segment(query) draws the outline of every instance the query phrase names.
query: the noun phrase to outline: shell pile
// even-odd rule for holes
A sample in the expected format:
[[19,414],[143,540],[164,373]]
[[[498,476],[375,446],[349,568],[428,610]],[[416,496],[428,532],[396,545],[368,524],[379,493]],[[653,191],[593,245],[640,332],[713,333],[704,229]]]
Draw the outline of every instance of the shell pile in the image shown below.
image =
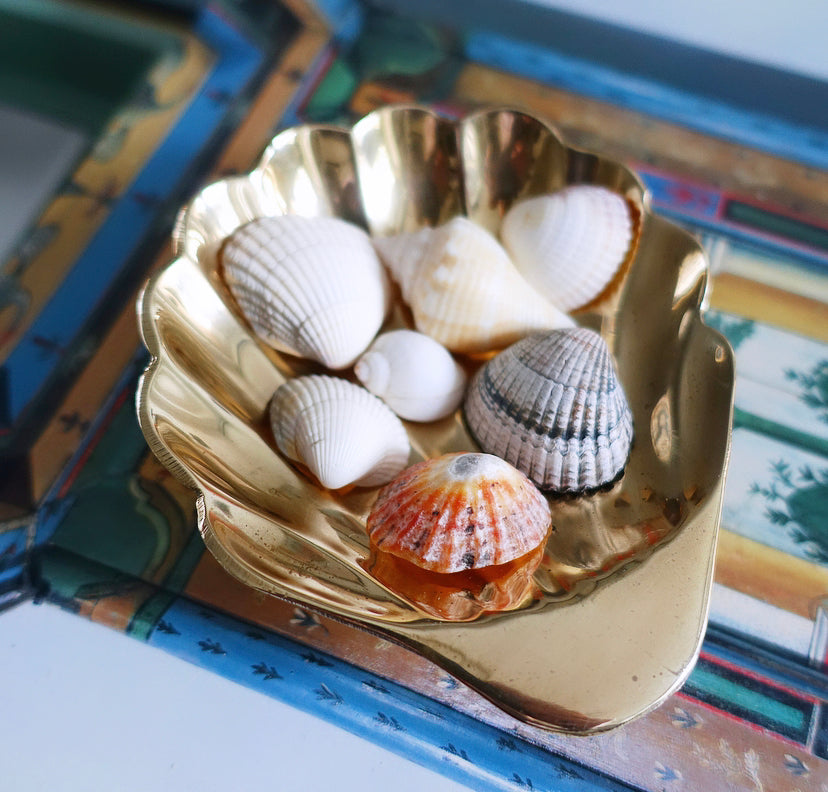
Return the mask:
[[[541,491],[588,492],[615,480],[625,468],[632,440],[632,418],[608,348],[598,334],[577,327],[568,313],[614,291],[636,247],[637,219],[624,198],[604,188],[575,185],[556,194],[529,199],[512,207],[502,221],[501,240],[463,216],[436,227],[372,240],[364,230],[336,218],[270,217],[251,221],[229,237],[221,250],[221,275],[242,314],[260,338],[281,351],[315,361],[331,371],[348,369],[360,384],[325,373],[292,378],[275,391],[269,408],[277,449],[327,489],[384,485],[368,518],[369,539],[379,555],[391,554],[391,566],[411,564],[429,574],[454,576],[496,568],[508,578],[496,601],[510,608],[531,588],[532,574],[541,557],[550,523],[550,506]],[[402,419],[429,422],[454,414],[462,402],[468,428],[484,454],[451,454],[407,467],[411,448]],[[432,606],[447,618],[467,618],[494,605],[467,592],[447,595],[451,606]],[[392,280],[396,282],[416,328],[381,332],[392,298]],[[471,382],[454,355],[498,354],[479,366]]]

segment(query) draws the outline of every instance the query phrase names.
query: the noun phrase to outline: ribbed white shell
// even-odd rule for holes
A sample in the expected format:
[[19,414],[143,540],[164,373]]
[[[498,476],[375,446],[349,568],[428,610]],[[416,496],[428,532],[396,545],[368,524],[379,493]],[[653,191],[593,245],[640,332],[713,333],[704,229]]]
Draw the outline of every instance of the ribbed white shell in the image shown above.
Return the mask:
[[317,361],[335,370],[350,366],[369,344],[382,325],[389,302],[390,286],[387,276],[366,232],[354,225],[339,219],[326,217],[307,218],[293,215],[257,219],[243,226],[228,239],[222,250],[223,276],[240,309],[258,335],[277,349]]
[[416,327],[452,351],[471,353],[501,348],[532,331],[573,325],[573,321],[541,295],[521,276],[498,241],[487,230],[460,215],[442,226],[374,240],[375,246],[401,288],[404,299],[411,308]]
[[445,348],[429,336],[412,330],[402,329],[380,334],[355,364],[354,373],[366,388],[381,399],[401,418],[423,422],[437,420],[453,412],[463,399],[467,379],[464,371]]
[[595,489],[614,480],[622,471],[629,456],[633,436],[632,415],[617,375],[610,350],[598,334],[584,327],[529,336],[500,353],[479,370],[470,384],[464,405],[464,411],[469,429],[483,450],[503,458],[525,474],[541,489],[570,492]]
[[500,233],[502,241],[516,267],[537,290],[563,310],[570,311],[588,303],[600,295],[616,274],[630,251],[634,234],[634,224],[629,205],[622,196],[604,187],[592,185],[574,185],[553,194],[537,196],[517,203],[505,214]]
[[340,378],[324,375],[308,375],[289,380],[276,390],[270,405],[271,426],[279,450],[292,460],[303,463],[325,488],[336,489],[353,484],[361,486],[377,486],[389,482],[407,465],[410,447],[405,428],[398,417],[381,401],[360,386]]

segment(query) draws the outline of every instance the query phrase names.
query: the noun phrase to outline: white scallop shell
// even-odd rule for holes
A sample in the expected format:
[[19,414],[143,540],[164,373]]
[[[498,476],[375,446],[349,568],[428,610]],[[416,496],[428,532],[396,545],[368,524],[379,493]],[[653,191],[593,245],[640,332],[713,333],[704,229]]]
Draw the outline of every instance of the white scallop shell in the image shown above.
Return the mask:
[[537,196],[517,203],[505,214],[500,233],[504,245],[516,267],[538,291],[565,311],[571,311],[587,304],[599,296],[610,283],[630,253],[634,238],[635,224],[629,205],[623,196],[598,185],[573,185],[556,193]]
[[411,308],[416,327],[452,351],[468,353],[482,352],[503,347],[532,331],[574,325],[572,320],[538,293],[517,271],[499,242],[485,229],[460,215],[442,226],[373,240],[381,256],[400,286],[404,299]]
[[324,487],[335,490],[352,484],[360,486],[375,486],[387,483],[406,467],[410,451],[409,439],[402,422],[385,404],[362,387],[343,379],[326,375],[309,375],[290,379],[276,390],[270,405],[270,419],[273,433],[279,450],[291,459],[305,465]]
[[382,324],[389,304],[390,286],[387,276],[366,232],[351,223],[332,217],[305,218],[293,214],[254,220],[238,229],[226,242],[222,250],[223,277],[242,312],[260,338],[280,350],[317,361],[332,369],[340,369],[351,365],[370,343]]
[[464,405],[468,427],[483,451],[500,456],[521,471],[541,489],[565,492],[577,492],[596,489],[612,481],[622,472],[629,456],[633,434],[632,415],[616,371],[610,350],[598,334],[586,328],[572,328],[527,337],[500,353],[479,370],[470,384]]
[[438,420],[453,412],[462,401],[467,380],[465,372],[446,349],[431,337],[413,330],[401,329],[380,334],[355,364],[354,371],[357,378],[371,392],[380,398],[401,418],[422,422]]

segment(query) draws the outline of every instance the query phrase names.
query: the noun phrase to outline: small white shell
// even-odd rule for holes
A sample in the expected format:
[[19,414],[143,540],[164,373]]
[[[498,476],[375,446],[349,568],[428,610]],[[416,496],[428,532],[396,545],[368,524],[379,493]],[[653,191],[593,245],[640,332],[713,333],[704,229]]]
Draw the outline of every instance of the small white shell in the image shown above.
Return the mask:
[[355,364],[354,373],[366,388],[381,399],[401,418],[422,422],[438,420],[453,412],[462,400],[467,379],[464,371],[447,350],[431,337],[412,330],[401,329],[380,334]]
[[276,390],[270,405],[270,419],[273,433],[279,450],[291,459],[305,465],[325,488],[336,489],[353,484],[360,486],[375,486],[389,482],[407,465],[410,449],[408,437],[401,421],[385,404],[362,387],[343,379],[325,375],[309,375],[290,379]]
[[471,433],[484,451],[501,457],[521,471],[541,489],[563,492],[578,492],[597,489],[614,480],[623,470],[629,457],[633,434],[632,414],[616,372],[611,352],[600,335],[586,328],[572,328],[533,335],[519,341],[493,358],[477,372],[469,387],[464,406],[464,413]]
[[366,232],[354,225],[340,219],[328,217],[305,218],[293,214],[254,220],[238,229],[226,242],[222,250],[223,276],[241,311],[261,338],[279,350],[317,361],[332,369],[348,368],[366,348],[380,328],[389,304],[390,286],[387,276]]
[[589,303],[601,294],[619,271],[633,248],[635,225],[630,207],[624,197],[604,187],[593,185],[573,185],[556,193],[533,197],[515,204],[504,216],[500,236],[516,267],[538,291],[565,311],[571,311]]
[[541,295],[521,276],[498,241],[485,229],[460,215],[441,226],[374,240],[375,246],[401,288],[404,299],[411,308],[416,327],[452,351],[467,353],[482,352],[504,347],[530,332],[573,325],[573,321]]

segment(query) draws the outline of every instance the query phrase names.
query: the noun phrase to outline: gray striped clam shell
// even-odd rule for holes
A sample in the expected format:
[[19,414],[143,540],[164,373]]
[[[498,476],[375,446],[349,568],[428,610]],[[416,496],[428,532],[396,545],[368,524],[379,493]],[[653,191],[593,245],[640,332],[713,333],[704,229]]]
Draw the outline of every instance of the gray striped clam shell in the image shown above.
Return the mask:
[[633,434],[632,415],[616,371],[611,352],[600,335],[586,328],[570,328],[529,336],[502,351],[479,370],[470,384],[464,405],[465,416],[469,429],[483,451],[500,456],[521,471],[542,490],[562,492],[579,492],[597,489],[617,478],[623,470],[629,457]]

